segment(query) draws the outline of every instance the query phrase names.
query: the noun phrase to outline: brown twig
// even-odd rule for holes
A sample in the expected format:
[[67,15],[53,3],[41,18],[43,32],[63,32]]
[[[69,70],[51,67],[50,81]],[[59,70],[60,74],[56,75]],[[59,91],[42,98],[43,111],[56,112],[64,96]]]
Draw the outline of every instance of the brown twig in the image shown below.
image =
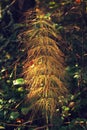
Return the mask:
[[1,10],[1,13],[5,11],[13,5],[16,1],[17,0],[13,0],[10,4],[5,7],[5,9]]

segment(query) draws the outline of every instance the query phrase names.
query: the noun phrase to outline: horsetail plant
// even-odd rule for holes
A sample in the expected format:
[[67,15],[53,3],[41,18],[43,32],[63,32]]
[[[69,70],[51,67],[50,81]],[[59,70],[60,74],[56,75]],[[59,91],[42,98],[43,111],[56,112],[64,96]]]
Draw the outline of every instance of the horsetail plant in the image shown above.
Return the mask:
[[64,56],[63,52],[60,49],[60,44],[56,41],[58,41],[60,37],[55,28],[53,23],[51,21],[50,17],[47,18],[41,10],[37,9],[36,10],[36,17],[31,20],[28,18],[29,14],[27,11],[25,14],[26,18],[24,22],[26,23],[26,30],[19,34],[20,41],[23,42],[27,51],[27,55],[25,60],[24,63],[23,70],[23,74],[27,87],[29,94],[28,92],[27,98],[27,102],[28,100],[31,106],[30,108],[32,112],[32,115],[36,114],[40,110],[45,117],[47,125],[48,124],[50,119],[51,119],[55,112],[58,107],[59,103],[59,98],[67,93],[67,89],[63,80],[64,80],[64,73],[65,69]]

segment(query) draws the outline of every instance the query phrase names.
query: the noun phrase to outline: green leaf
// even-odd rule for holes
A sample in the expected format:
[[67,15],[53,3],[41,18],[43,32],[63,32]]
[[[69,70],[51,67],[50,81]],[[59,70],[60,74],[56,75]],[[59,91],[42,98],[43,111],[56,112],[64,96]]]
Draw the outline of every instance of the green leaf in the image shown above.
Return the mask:
[[22,108],[21,111],[23,115],[25,115],[29,112],[29,108]]
[[2,109],[2,107],[4,106],[0,105],[0,109]]
[[53,1],[49,2],[49,5],[53,5],[57,4]]
[[65,106],[64,106],[61,108],[65,111],[68,111],[69,109],[69,107]]
[[79,79],[79,77],[80,77],[78,73],[77,72],[74,76],[74,78]]
[[23,85],[24,83],[24,79],[23,78],[19,78],[15,80],[13,80],[13,85]]
[[20,126],[18,129],[19,130],[21,130]]
[[14,120],[19,117],[19,112],[11,112],[10,117],[11,120]]
[[24,91],[23,87],[19,87],[17,90],[19,91],[17,92],[23,92]]
[[0,104],[3,104],[3,99],[0,99]]

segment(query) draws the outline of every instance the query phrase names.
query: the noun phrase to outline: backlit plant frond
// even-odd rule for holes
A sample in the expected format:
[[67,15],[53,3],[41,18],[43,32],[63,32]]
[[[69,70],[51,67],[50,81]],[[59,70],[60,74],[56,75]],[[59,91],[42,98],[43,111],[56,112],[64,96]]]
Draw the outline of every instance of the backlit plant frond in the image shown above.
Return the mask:
[[26,26],[27,29],[19,35],[19,37],[25,45],[27,52],[27,56],[24,63],[23,70],[23,75],[25,79],[29,93],[27,96],[27,100],[30,102],[32,111],[37,111],[41,110],[42,112],[47,113],[51,115],[54,113],[59,104],[59,99],[57,99],[61,96],[64,96],[67,92],[67,90],[63,80],[64,80],[64,72],[65,68],[64,59],[64,55],[62,51],[60,50],[59,46],[60,46],[56,39],[58,39],[58,37],[61,37],[57,33],[54,26],[50,19],[46,19],[43,14],[39,14],[39,12],[36,17],[30,24],[28,20],[24,20],[27,21]]

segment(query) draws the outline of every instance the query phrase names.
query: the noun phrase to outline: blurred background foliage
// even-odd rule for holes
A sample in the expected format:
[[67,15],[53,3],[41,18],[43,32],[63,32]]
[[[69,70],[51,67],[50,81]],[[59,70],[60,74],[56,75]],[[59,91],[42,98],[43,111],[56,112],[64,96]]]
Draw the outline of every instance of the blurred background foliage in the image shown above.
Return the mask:
[[[67,99],[61,99],[65,101],[65,103],[62,107],[62,108],[56,110],[58,113],[60,110],[60,116],[58,116],[58,114],[54,117],[53,124],[52,128],[49,127],[49,129],[54,130],[86,130],[87,128],[87,1],[85,0],[68,0],[70,1],[64,0],[39,0],[42,7],[46,15],[46,17],[50,17],[54,23],[54,25],[56,28],[60,33],[63,38],[62,46],[61,48],[66,56],[65,60],[67,65],[66,66],[66,79],[68,86],[67,86],[69,90],[69,94]],[[25,48],[19,42],[17,37],[24,25],[20,23],[20,19],[25,11],[29,9],[35,10],[34,9],[35,5],[35,1],[33,0],[23,0],[22,2],[19,0],[0,0],[0,129],[13,130],[35,130],[44,129],[43,127],[39,127],[43,124],[40,120],[39,116],[32,124],[32,119],[29,121],[27,121],[29,115],[28,114],[29,107],[28,106],[24,104],[26,95],[27,93],[26,88],[23,77],[21,76],[24,58],[25,58]]]

